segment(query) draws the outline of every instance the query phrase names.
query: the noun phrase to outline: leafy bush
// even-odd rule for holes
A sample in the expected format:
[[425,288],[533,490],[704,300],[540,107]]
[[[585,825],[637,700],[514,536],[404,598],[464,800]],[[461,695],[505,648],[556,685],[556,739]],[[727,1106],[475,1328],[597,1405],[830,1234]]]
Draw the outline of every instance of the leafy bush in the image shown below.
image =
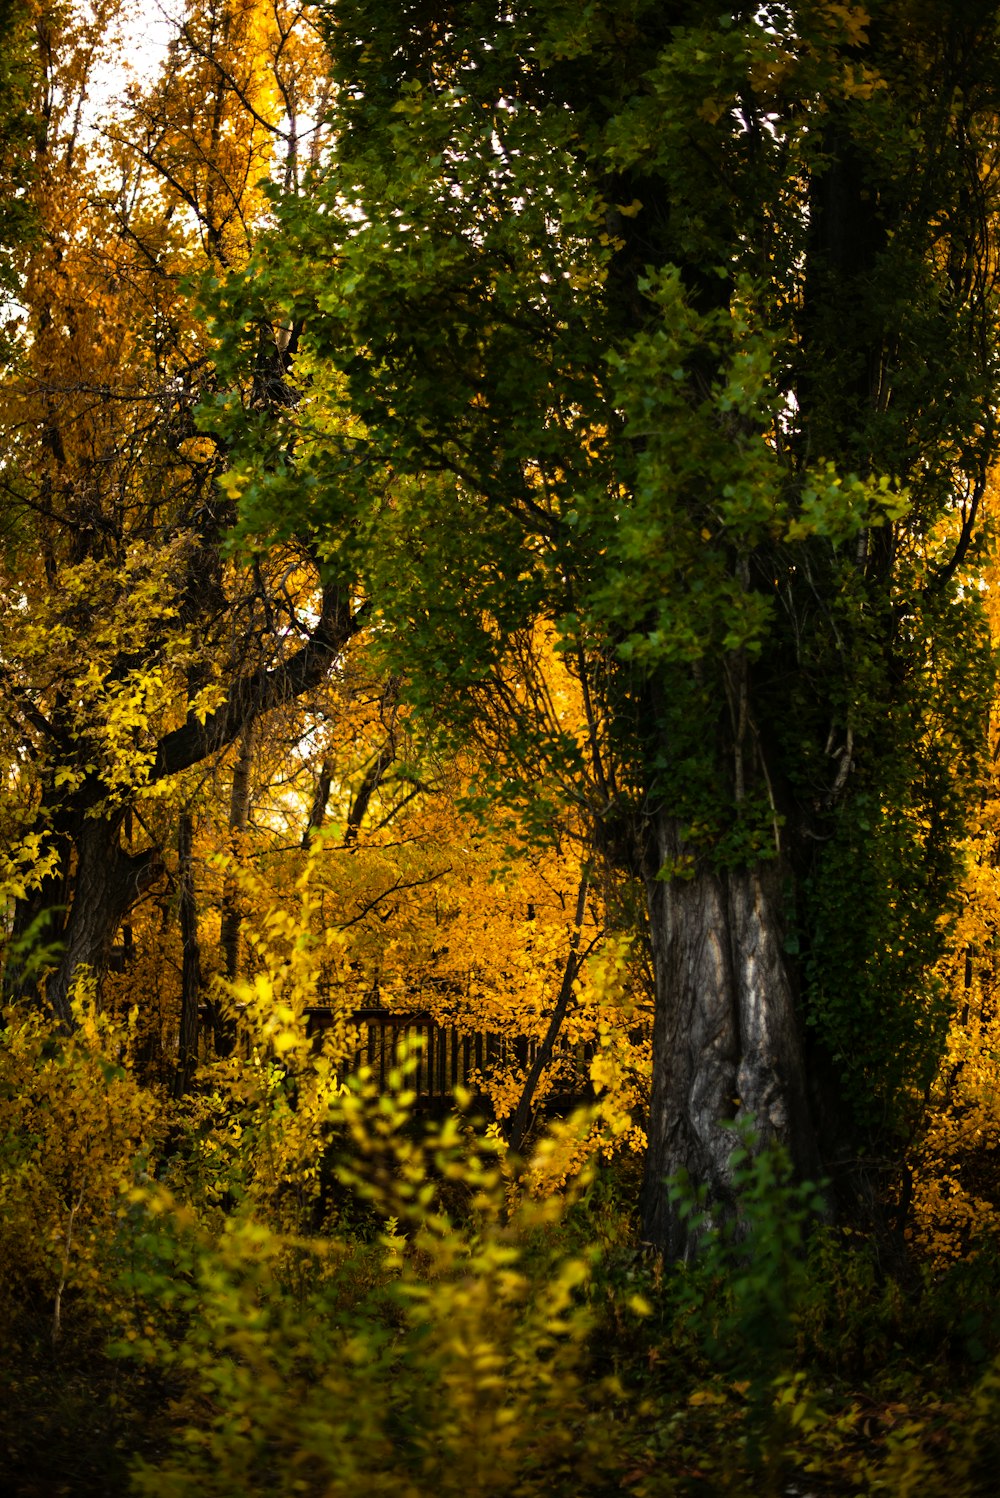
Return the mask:
[[[405,1059],[384,1094],[364,1075],[344,1086],[332,1056],[308,1045],[291,991],[269,989],[265,978],[247,1001],[239,1052],[202,1069],[192,1096],[174,1103],[139,1085],[131,1058],[132,1033],[77,996],[77,1032],[54,1038],[38,1019],[12,1012],[0,1046],[0,1230],[9,1369],[3,1373],[11,1454],[0,1475],[12,1493],[45,1487],[143,1496],[397,1493],[428,1498],[468,1491],[562,1498],[787,1492],[992,1493],[1000,1396],[1000,1262],[988,1247],[942,1274],[930,1267],[899,1282],[861,1236],[823,1224],[820,1192],[795,1181],[781,1151],[758,1151],[748,1126],[733,1135],[732,1173],[739,1210],[731,1223],[712,1226],[696,1193],[676,1183],[687,1211],[704,1216],[698,1262],[667,1267],[640,1241],[633,1215],[640,1183],[633,1153],[606,1158],[590,1149],[595,1109],[553,1124],[525,1163],[461,1109],[437,1123],[416,1114]],[[91,1390],[94,1442],[64,1438]],[[46,1448],[33,1471],[21,1431]]]
[[11,1010],[0,1036],[0,1260],[5,1268],[0,1284],[0,1314],[9,1324],[26,1297],[44,1303],[50,1313],[53,1340],[61,1334],[66,1302],[71,1299],[103,1307],[117,1257],[122,1251],[120,1221],[124,1214],[124,1195],[144,1171],[149,1151],[162,1126],[163,1110],[155,1095],[139,1086],[130,1067],[131,1022],[117,1026],[99,1012],[85,984],[72,1000],[76,1029],[69,1035],[54,1034],[42,1015]]
[[[143,1219],[137,1261],[122,1282],[135,1314],[116,1351],[182,1373],[187,1391],[178,1410],[179,1435],[166,1462],[139,1467],[135,1489],[151,1498],[180,1494],[287,1493],[359,1494],[542,1493],[592,1491],[611,1461],[608,1420],[599,1418],[587,1383],[587,1338],[594,1320],[582,1293],[591,1269],[585,1256],[560,1254],[555,1237],[542,1255],[537,1236],[556,1216],[555,1204],[526,1197],[509,1213],[507,1183],[487,1139],[471,1151],[457,1116],[428,1129],[423,1139],[408,1131],[408,1096],[380,1097],[365,1079],[331,1102],[330,1131],[353,1146],[335,1167],[341,1181],[374,1204],[386,1224],[378,1242],[367,1246],[344,1238],[294,1238],[242,1213],[232,1214],[219,1232],[206,1227],[161,1187],[138,1188],[132,1198]],[[461,1186],[463,1221],[442,1208],[441,1199]],[[525,1239],[534,1242],[529,1274],[521,1248]]]

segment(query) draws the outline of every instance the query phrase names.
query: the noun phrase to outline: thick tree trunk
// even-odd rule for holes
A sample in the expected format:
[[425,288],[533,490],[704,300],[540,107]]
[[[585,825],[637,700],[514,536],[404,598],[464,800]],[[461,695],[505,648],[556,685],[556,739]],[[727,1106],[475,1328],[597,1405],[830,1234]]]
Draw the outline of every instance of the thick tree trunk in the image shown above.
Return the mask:
[[[100,976],[106,967],[109,950],[123,918],[158,872],[153,853],[149,851],[134,856],[122,851],[119,838],[122,816],[109,820],[81,817],[71,837],[76,854],[75,867],[62,883],[59,901],[47,905],[52,917],[41,940],[61,939],[59,962],[45,983],[44,1003],[61,1025],[72,1025],[71,992],[82,969]],[[43,912],[27,901],[21,921]],[[50,900],[55,890],[41,892]]]
[[[714,871],[697,867],[692,876],[659,880],[653,872],[646,883],[656,983],[652,1087],[645,1193],[645,1234],[670,1259],[689,1259],[697,1249],[698,1227],[673,1204],[663,1182],[684,1170],[695,1184],[706,1187],[709,1221],[719,1222],[734,1212],[731,1155],[737,1141],[727,1124],[752,1115],[761,1147],[777,1142],[786,1146],[801,1177],[816,1176],[818,1159],[808,1103],[804,1061],[781,923],[781,868],[777,860],[734,870]],[[658,868],[675,866],[686,852],[678,822],[662,813],[656,827]]]

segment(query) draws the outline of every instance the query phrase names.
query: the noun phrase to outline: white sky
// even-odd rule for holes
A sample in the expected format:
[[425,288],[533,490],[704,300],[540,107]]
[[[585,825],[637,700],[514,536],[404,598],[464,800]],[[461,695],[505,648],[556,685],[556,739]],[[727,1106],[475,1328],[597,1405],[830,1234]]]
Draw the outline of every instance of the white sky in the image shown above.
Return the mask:
[[134,0],[123,8],[125,13],[121,26],[122,42],[110,41],[108,62],[92,80],[87,102],[86,121],[88,132],[98,133],[112,103],[129,83],[148,83],[153,79],[165,58],[169,41],[176,33],[177,25],[170,14],[181,15],[184,8],[182,3],[168,7],[153,0]]

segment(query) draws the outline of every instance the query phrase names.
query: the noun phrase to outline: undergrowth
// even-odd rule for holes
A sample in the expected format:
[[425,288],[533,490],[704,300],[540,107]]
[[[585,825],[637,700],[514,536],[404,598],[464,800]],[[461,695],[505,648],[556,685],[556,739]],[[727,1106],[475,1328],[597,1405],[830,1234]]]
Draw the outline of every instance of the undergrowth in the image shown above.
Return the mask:
[[[3,1370],[0,1397],[0,1478],[10,1494],[138,1494],[150,1498],[387,1494],[407,1498],[475,1493],[574,1498],[603,1495],[862,1493],[975,1495],[994,1491],[1000,1441],[1000,1260],[988,1245],[950,1268],[913,1263],[902,1281],[861,1235],[822,1224],[816,1187],[795,1183],[781,1151],[757,1151],[751,1134],[733,1135],[740,1218],[723,1231],[705,1225],[697,1264],[668,1268],[641,1240],[633,1210],[640,1188],[634,1156],[593,1157],[554,1192],[558,1150],[573,1156],[593,1117],[562,1121],[532,1166],[508,1158],[500,1141],[461,1108],[438,1123],[416,1117],[404,1067],[381,1096],[369,1077],[343,1086],[329,1057],[314,1054],[287,1015],[278,1066],[262,1045],[202,1073],[196,1093],[177,1106],[136,1083],[128,1030],[97,1017],[81,996],[76,1034],[54,1042],[35,1021],[11,1013],[0,1046]],[[676,1184],[686,1211],[700,1213],[698,1197]]]

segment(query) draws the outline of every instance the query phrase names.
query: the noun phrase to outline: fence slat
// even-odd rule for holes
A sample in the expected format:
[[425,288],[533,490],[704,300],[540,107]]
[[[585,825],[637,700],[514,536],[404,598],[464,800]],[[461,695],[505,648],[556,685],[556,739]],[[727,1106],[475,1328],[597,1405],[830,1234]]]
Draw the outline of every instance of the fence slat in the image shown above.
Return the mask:
[[[348,1075],[366,1063],[384,1092],[390,1071],[399,1068],[399,1044],[418,1042],[410,1081],[419,1103],[445,1099],[452,1088],[460,1084],[468,1086],[474,1069],[482,1078],[513,1061],[523,1069],[530,1067],[538,1054],[538,1036],[520,1036],[481,1030],[469,1031],[453,1023],[441,1023],[428,1011],[398,1012],[372,1005],[357,1010],[349,1018],[358,1035],[348,1054],[346,1068]],[[561,1083],[558,1097],[576,1097],[589,1088],[589,1066],[597,1048],[590,1042],[577,1041],[569,1045],[564,1038],[557,1050],[565,1066],[577,1074]],[[306,1033],[318,1047],[325,1033],[333,1027],[334,1011],[328,1006],[310,1006],[305,1009]]]

